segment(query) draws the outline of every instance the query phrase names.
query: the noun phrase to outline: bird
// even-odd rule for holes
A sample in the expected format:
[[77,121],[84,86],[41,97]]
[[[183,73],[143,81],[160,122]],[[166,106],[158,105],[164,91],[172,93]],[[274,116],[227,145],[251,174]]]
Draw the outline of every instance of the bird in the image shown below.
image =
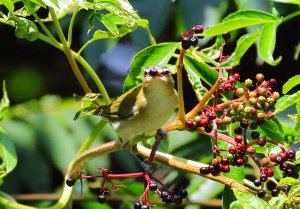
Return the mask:
[[144,78],[142,83],[129,90],[118,97],[110,104],[100,106],[95,109],[94,114],[108,119],[123,144],[127,144],[137,136],[149,133],[160,129],[168,120],[177,107],[178,105],[178,96],[177,92],[174,88],[174,81],[169,68],[159,65],[147,67],[144,71]]

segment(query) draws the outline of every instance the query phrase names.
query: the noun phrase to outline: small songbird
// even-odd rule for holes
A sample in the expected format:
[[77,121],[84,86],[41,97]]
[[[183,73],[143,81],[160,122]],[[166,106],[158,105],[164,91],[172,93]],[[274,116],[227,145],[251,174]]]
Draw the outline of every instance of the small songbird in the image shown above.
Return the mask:
[[123,144],[127,144],[136,136],[155,131],[164,125],[177,107],[178,101],[178,97],[177,92],[174,88],[174,81],[170,71],[167,67],[159,66],[152,66],[145,69],[143,83],[129,90],[117,98],[109,105],[100,106],[95,110],[94,114],[109,119],[113,127],[120,138]]

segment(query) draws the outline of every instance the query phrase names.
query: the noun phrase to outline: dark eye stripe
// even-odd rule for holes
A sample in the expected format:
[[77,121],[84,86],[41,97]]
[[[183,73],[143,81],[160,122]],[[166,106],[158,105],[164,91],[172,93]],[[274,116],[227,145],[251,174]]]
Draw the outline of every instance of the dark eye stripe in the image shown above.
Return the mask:
[[157,74],[157,70],[155,69],[151,69],[150,68],[149,73],[151,76],[156,76]]

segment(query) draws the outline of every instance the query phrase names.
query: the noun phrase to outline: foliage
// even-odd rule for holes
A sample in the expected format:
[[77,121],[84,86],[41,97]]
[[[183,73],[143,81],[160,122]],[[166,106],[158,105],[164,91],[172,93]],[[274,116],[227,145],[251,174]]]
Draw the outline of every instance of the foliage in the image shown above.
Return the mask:
[[[118,207],[131,209],[138,196],[144,197],[147,204],[157,201],[158,208],[168,208],[161,201],[166,202],[171,193],[174,202],[175,197],[184,196],[178,185],[173,185],[175,193],[169,192],[166,198],[161,193],[154,189],[161,197],[148,194],[149,186],[155,178],[158,183],[165,182],[171,185],[175,182],[187,182],[188,199],[184,208],[194,208],[189,203],[207,204],[207,200],[215,197],[223,192],[223,208],[277,208],[298,207],[300,192],[299,178],[300,150],[296,152],[295,156],[280,160],[284,155],[293,155],[291,146],[298,147],[300,128],[300,93],[295,89],[300,82],[299,74],[291,78],[283,85],[282,98],[272,91],[271,80],[257,78],[253,86],[257,92],[266,85],[263,81],[268,82],[269,94],[263,94],[268,101],[269,108],[256,106],[265,119],[263,124],[256,130],[261,134],[259,139],[249,135],[249,129],[243,128],[244,144],[255,149],[258,157],[248,150],[243,156],[250,154],[249,168],[243,165],[237,165],[237,158],[229,173],[223,171],[203,173],[206,168],[210,168],[219,157],[232,147],[238,147],[235,131],[240,125],[231,118],[241,113],[227,113],[228,107],[233,111],[234,102],[244,102],[246,108],[255,107],[249,100],[252,86],[249,80],[241,81],[234,71],[252,45],[256,44],[258,57],[271,66],[277,66],[282,60],[281,56],[274,55],[278,27],[291,19],[300,15],[299,11],[283,16],[274,8],[268,12],[256,9],[240,9],[227,15],[223,20],[208,28],[198,25],[186,30],[181,28],[181,42],[165,42],[157,44],[149,28],[149,20],[141,18],[136,9],[126,0],[67,0],[46,0],[22,1],[0,0],[0,23],[14,27],[16,38],[32,41],[40,40],[64,52],[74,74],[85,93],[84,97],[76,99],[81,100],[81,108],[76,101],[64,100],[55,96],[45,96],[37,101],[32,101],[9,108],[9,102],[4,83],[0,109],[1,126],[0,131],[0,181],[12,188],[24,181],[24,185],[36,192],[43,192],[53,189],[46,179],[51,167],[46,166],[50,158],[55,170],[64,175],[64,179],[69,186],[63,185],[60,199],[50,207],[49,202],[28,206],[16,202],[8,191],[0,193],[0,205],[9,208],[70,208],[71,195],[74,189],[75,194],[81,193],[73,180],[92,177],[83,173],[82,166],[88,175],[100,167],[111,167],[115,169],[113,174],[104,169],[99,169],[102,182],[89,182],[83,186],[83,195],[98,196],[98,202],[105,202],[107,190],[116,190],[121,200],[126,199]],[[157,154],[160,158],[156,161],[166,164],[165,169],[155,168],[154,173],[138,172],[133,175],[144,177],[145,182],[131,179],[114,180],[119,176],[114,173],[124,171],[128,173],[141,169],[134,158],[124,151],[118,141],[106,142],[105,138],[116,139],[116,135],[106,121],[90,116],[73,121],[75,112],[79,110],[87,115],[100,105],[109,104],[111,100],[104,85],[83,54],[97,40],[117,40],[131,34],[140,27],[145,31],[150,45],[139,51],[134,57],[122,89],[126,91],[143,82],[143,68],[153,65],[169,66],[173,75],[177,73],[177,87],[179,94],[179,107],[176,118],[164,127],[165,131],[170,131],[168,139],[163,141]],[[81,12],[89,15],[86,20],[88,39],[77,51],[72,48],[75,20]],[[199,103],[189,112],[185,112],[182,88],[182,69],[186,72],[188,78]],[[266,172],[273,172],[269,179],[280,191],[275,196],[265,183],[261,186],[248,180],[248,176],[258,179]],[[137,137],[134,142],[147,141],[143,144],[138,143],[135,148],[136,153],[150,158],[147,148],[153,139],[153,134],[148,136]],[[223,50],[227,45],[227,32],[237,36],[235,48],[229,57]],[[216,108],[217,116],[206,125],[201,126],[201,114],[212,112],[209,107]],[[294,106],[296,113],[288,115],[291,123],[287,124],[276,116],[289,108]],[[81,70],[89,75],[97,89],[97,93],[93,93]],[[71,16],[67,31],[63,30],[61,21]],[[197,42],[203,39],[213,42],[212,46],[203,47]],[[87,204],[79,203],[82,208],[96,208],[94,201]],[[29,179],[24,170],[38,171],[39,175],[31,175]],[[258,122],[260,118],[247,118],[247,111],[242,109],[246,120]],[[287,0],[277,2],[298,5],[299,1]],[[104,188],[105,181],[111,182],[113,178],[112,188]],[[111,152],[117,160],[117,165],[109,158]],[[102,208],[113,208],[111,204],[103,203]],[[239,35],[240,29],[247,29],[247,34]],[[245,6],[239,1],[234,2],[238,8]],[[39,13],[46,11],[47,17],[41,18]],[[22,150],[31,154],[17,153],[16,150]],[[43,190],[38,185],[39,181],[47,189]],[[211,150],[206,149],[210,146],[210,138],[213,145]],[[197,43],[189,43],[196,37]],[[56,30],[55,33],[49,28],[53,26]],[[240,96],[236,91],[245,91]],[[295,57],[300,53],[296,48]],[[162,175],[158,181],[156,175]],[[214,131],[207,131],[208,126]],[[92,190],[97,189],[97,195]],[[251,143],[246,140],[252,138]],[[268,162],[263,163],[266,157]],[[221,10],[215,12],[222,14]],[[271,160],[273,154],[276,158]],[[128,185],[125,189],[122,185]]]

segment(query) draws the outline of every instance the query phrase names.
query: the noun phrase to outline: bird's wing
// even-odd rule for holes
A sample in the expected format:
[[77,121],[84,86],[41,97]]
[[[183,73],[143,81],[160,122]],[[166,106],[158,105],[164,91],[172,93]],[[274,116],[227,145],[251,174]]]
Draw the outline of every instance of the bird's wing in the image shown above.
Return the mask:
[[138,85],[120,96],[109,105],[99,106],[95,112],[95,114],[102,116],[111,120],[115,120],[126,119],[133,117],[137,114],[137,113],[135,106],[137,97],[138,99],[138,95],[142,90],[143,85]]

